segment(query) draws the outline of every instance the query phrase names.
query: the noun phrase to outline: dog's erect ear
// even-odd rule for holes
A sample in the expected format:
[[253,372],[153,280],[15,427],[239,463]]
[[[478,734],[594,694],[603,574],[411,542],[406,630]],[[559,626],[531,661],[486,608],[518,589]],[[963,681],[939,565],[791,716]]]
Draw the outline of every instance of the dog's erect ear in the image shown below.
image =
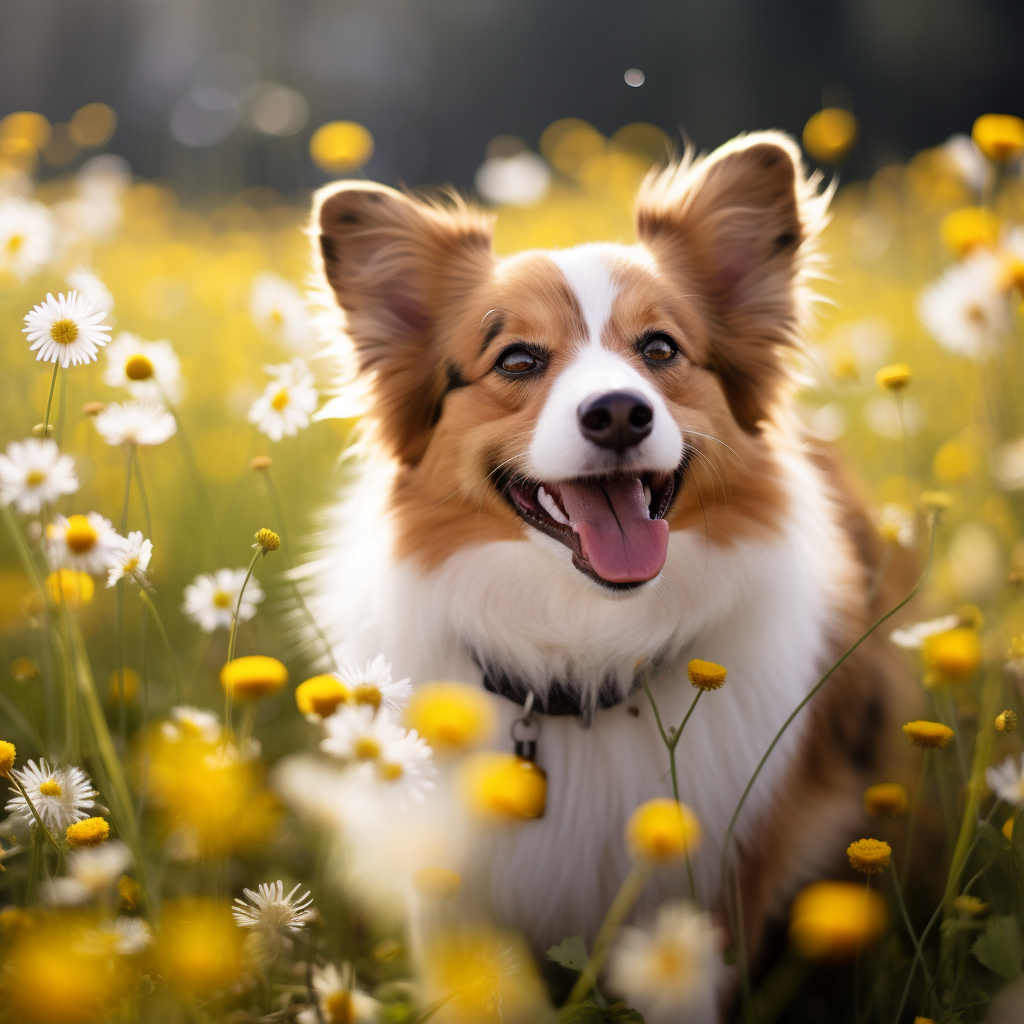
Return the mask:
[[709,364],[722,378],[734,416],[745,429],[753,431],[769,413],[787,373],[783,349],[797,344],[808,293],[801,279],[816,236],[824,221],[828,197],[817,195],[817,179],[805,179],[798,148],[787,136],[774,131],[739,137],[701,160],[673,165],[648,177],[636,201],[635,218],[638,237],[653,253],[664,270],[701,301],[711,321]]
[[404,462],[415,463],[423,453],[448,383],[445,357],[438,347],[459,304],[485,278],[493,264],[489,218],[455,202],[446,206],[424,202],[382,185],[356,181],[335,184],[318,192],[314,207],[313,232],[318,234],[324,272],[346,317],[345,329],[355,349],[358,373],[371,375],[375,417],[394,454]]

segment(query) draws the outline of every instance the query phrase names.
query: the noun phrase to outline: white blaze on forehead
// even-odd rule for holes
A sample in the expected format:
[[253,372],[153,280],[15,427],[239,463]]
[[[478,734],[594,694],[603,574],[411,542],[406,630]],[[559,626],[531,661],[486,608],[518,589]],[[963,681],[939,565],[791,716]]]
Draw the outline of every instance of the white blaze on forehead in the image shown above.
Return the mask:
[[592,345],[600,345],[604,328],[611,314],[612,306],[619,290],[611,272],[611,262],[616,254],[617,247],[605,244],[589,244],[565,250],[550,251],[545,253],[559,268],[576,297],[583,314],[588,336],[585,341]]

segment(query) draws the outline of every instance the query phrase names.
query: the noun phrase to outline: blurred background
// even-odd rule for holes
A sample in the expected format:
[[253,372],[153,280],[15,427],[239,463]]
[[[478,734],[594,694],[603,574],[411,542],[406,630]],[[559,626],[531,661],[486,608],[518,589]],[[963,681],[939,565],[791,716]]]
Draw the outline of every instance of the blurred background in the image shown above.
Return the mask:
[[[333,120],[355,121],[369,129],[375,146],[362,172],[387,183],[449,183],[469,189],[494,137],[513,136],[535,150],[546,126],[568,116],[585,119],[606,135],[631,121],[655,124],[676,141],[683,135],[699,148],[712,148],[741,131],[775,126],[798,135],[810,114],[825,106],[849,108],[860,122],[860,141],[844,170],[844,179],[863,178],[965,129],[979,111],[1009,108],[1024,92],[1024,5],[1010,0],[838,0],[825,4],[801,0],[640,0],[627,4],[603,0],[146,0],[3,0],[0,42],[0,108],[41,112],[57,127],[43,153],[42,177],[65,173],[90,153],[65,127],[85,101],[107,103],[117,114],[116,130],[105,145],[142,177],[169,179],[183,195],[232,193],[244,186],[270,186],[287,197],[331,178],[310,159],[308,143],[317,126]],[[517,143],[498,142],[498,157]]]

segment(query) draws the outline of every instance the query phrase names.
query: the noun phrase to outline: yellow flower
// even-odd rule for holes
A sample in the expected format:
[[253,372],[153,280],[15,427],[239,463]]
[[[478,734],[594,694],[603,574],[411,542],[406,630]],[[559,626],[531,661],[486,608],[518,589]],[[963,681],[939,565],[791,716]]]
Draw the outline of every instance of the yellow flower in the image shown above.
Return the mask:
[[546,774],[532,762],[507,753],[489,751],[477,754],[468,759],[462,767],[461,778],[464,794],[471,807],[481,813],[517,819],[541,818],[545,812],[547,784]]
[[805,150],[816,160],[823,163],[840,163],[857,140],[858,127],[856,118],[850,111],[835,107],[830,107],[817,112],[808,120],[804,128],[802,139]]
[[716,663],[699,659],[693,659],[688,662],[688,677],[691,683],[696,687],[703,690],[715,690],[723,686],[727,673],[727,668]]
[[275,658],[264,656],[247,656],[238,658],[223,666],[220,675],[221,685],[239,699],[258,699],[275,692],[288,682],[288,672],[284,664]]
[[37,679],[41,676],[38,664],[33,660],[27,657],[21,656],[13,660],[10,667],[10,673],[12,678],[15,682],[23,684]]
[[939,749],[944,748],[954,734],[952,729],[940,723],[928,721],[917,720],[905,724],[902,728],[912,745],[927,749]]
[[350,121],[332,121],[320,126],[313,134],[309,143],[310,154],[315,164],[323,170],[331,172],[350,171],[365,164],[374,151],[374,141],[370,132],[360,124]]
[[1013,822],[1013,818],[1008,818],[1002,827],[1002,833],[1008,841],[1012,841]]
[[985,156],[996,162],[1003,162],[1012,159],[1024,151],[1024,120],[1012,115],[996,114],[985,114],[976,119],[972,129],[972,137]]
[[255,535],[256,545],[253,547],[260,547],[265,555],[267,552],[277,550],[280,546],[280,538],[278,534],[267,528],[261,528]]
[[953,498],[947,493],[943,491],[923,491],[920,496],[922,503],[926,509],[935,512],[947,511],[953,506]]
[[194,898],[165,903],[162,913],[158,950],[162,973],[177,988],[199,995],[211,994],[224,989],[241,977],[243,967],[240,929],[234,924],[228,903],[210,899]]
[[122,875],[118,882],[118,892],[125,906],[129,910],[133,910],[137,907],[141,900],[141,888],[137,882],[128,875]]
[[16,755],[16,749],[15,745],[7,741],[0,740],[0,776],[8,776],[15,763]]
[[[138,695],[140,687],[140,678],[138,673],[130,668],[124,668],[123,673],[123,679],[124,699],[126,703],[132,703]],[[121,698],[121,680],[116,670],[110,674],[108,681],[108,689],[109,697],[112,702],[118,702]]]
[[264,455],[253,457],[249,462],[249,468],[254,471],[264,471],[269,469],[273,463],[272,457]]
[[935,454],[933,461],[933,473],[939,482],[945,484],[955,484],[967,479],[978,469],[979,461],[975,451],[968,445],[956,439],[942,445]]
[[961,683],[970,679],[976,672],[981,662],[982,655],[980,639],[977,630],[969,627],[958,627],[948,631],[931,635],[925,638],[922,645],[922,658],[932,677],[931,682]]
[[883,389],[899,392],[908,386],[912,378],[912,371],[910,365],[903,363],[898,363],[885,366],[878,370],[875,377],[876,384]]
[[306,680],[297,687],[295,693],[297,707],[302,715],[314,715],[325,718],[333,714],[339,704],[346,703],[351,697],[350,689],[334,676],[329,674],[322,674]]
[[72,848],[98,846],[104,843],[109,837],[110,830],[108,822],[100,817],[90,817],[69,825],[66,830],[66,841]]
[[1006,710],[999,714],[995,720],[995,728],[999,731],[1008,733],[1012,732],[1017,728],[1018,722],[1017,715],[1011,710]]
[[988,909],[988,905],[975,896],[966,894],[955,897],[954,904],[954,909],[959,913],[967,915],[975,915],[983,913]]
[[897,783],[883,783],[869,787],[864,793],[864,808],[867,813],[877,816],[886,816],[895,817],[906,812],[908,804],[907,795],[903,786]]
[[411,698],[405,713],[406,724],[411,729],[415,729],[436,752],[456,752],[478,745],[491,737],[495,724],[495,713],[490,700],[479,688],[458,682],[433,682],[420,687]]
[[958,258],[965,256],[970,250],[978,246],[995,247],[999,236],[999,220],[992,211],[983,207],[968,207],[953,211],[944,217],[940,226],[940,233],[945,246]]
[[64,603],[73,608],[88,604],[94,596],[95,586],[93,579],[88,573],[63,568],[46,576],[45,585],[48,593],[55,604],[60,604],[63,596]]
[[884,930],[886,918],[885,903],[880,895],[861,884],[849,882],[823,881],[812,884],[801,891],[793,902],[790,913],[790,937],[798,951],[807,958],[833,960],[850,959],[863,948],[878,939]]
[[662,864],[675,862],[684,858],[699,845],[702,833],[699,822],[690,807],[668,798],[657,798],[641,804],[631,815],[626,826],[626,842],[631,854],[635,858]]
[[847,852],[851,866],[860,873],[868,874],[879,873],[889,865],[891,857],[891,848],[886,842],[873,839],[865,838],[856,841],[848,847]]
[[415,871],[412,877],[413,884],[420,893],[435,899],[452,899],[458,894],[461,884],[461,876],[456,872],[440,867],[424,867]]

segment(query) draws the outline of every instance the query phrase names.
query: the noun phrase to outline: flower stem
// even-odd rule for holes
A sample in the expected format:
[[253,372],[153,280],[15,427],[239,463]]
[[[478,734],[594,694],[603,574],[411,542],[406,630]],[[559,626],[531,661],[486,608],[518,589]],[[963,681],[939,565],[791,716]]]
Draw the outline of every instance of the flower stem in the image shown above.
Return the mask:
[[59,362],[55,360],[54,366],[43,425],[43,434],[44,438],[49,436],[50,413],[57,376],[60,366]]
[[[251,560],[237,600],[235,611],[233,615],[229,640],[226,664],[230,665],[234,658],[234,654],[238,623],[238,619],[245,589],[254,569],[257,560],[263,552],[263,547],[258,547]],[[229,684],[225,689],[225,736],[232,731],[232,689]]]
[[[124,577],[116,583],[116,663],[118,686],[118,714],[119,732],[122,752],[127,754],[127,705],[125,687],[124,664]],[[126,482],[120,527],[121,536],[126,536],[128,519],[134,445],[126,445]]]
[[904,902],[901,883],[894,861],[890,861],[890,868],[892,876],[893,888],[899,909],[908,933],[915,948],[916,955],[921,958],[926,980],[929,979],[927,968],[923,958],[923,949],[914,929]]
[[649,874],[649,867],[638,860],[632,866],[612,902],[597,935],[588,963],[577,980],[565,1004],[566,1010],[581,1002],[589,993],[595,984],[609,952],[611,944],[624,920],[631,910],[646,884]]
[[182,683],[174,651],[160,617],[149,595],[144,588],[140,588],[140,595],[156,625],[168,654],[170,664],[175,678],[176,695],[175,704],[182,704]]
[[64,854],[60,846],[43,821],[27,792],[13,772],[6,776],[25,801],[39,828],[57,853],[58,857],[58,862],[62,862]]
[[145,536],[152,540],[152,520],[147,495],[144,484],[141,465],[141,460],[139,456],[137,446],[133,446],[133,456],[135,472],[141,504],[142,504],[145,527]]
[[904,862],[900,874],[900,881],[901,885],[905,884],[910,866],[913,840],[916,821],[926,784],[928,768],[930,764],[930,752],[924,749],[918,783],[908,817],[906,839],[904,851]]

